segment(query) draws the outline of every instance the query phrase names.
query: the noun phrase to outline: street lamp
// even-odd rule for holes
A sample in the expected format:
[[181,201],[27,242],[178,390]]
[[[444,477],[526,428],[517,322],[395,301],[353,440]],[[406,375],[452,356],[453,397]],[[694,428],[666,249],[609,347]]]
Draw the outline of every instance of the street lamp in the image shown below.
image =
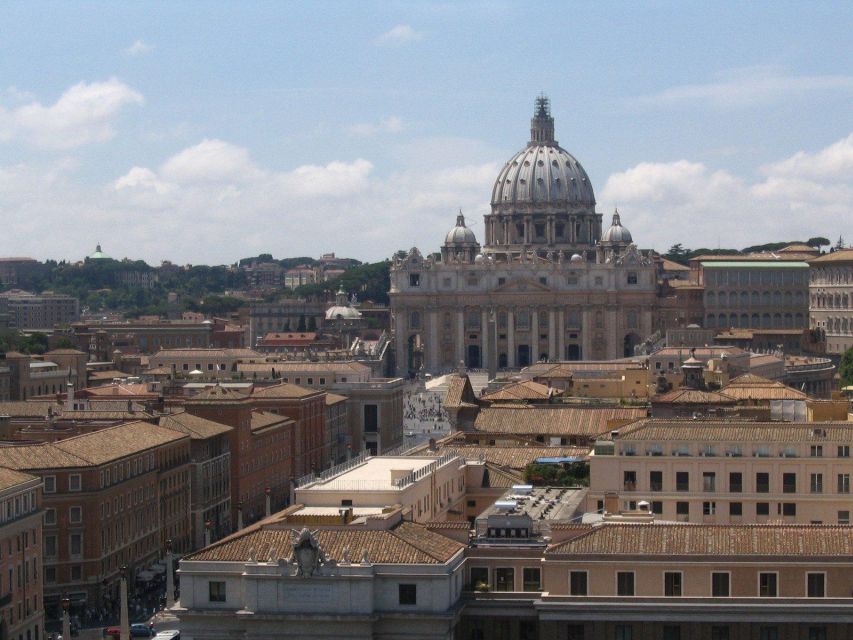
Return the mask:
[[128,595],[127,578],[128,570],[127,566],[122,565],[120,569],[120,640],[130,640],[130,633],[128,607]]
[[61,604],[63,612],[62,625],[62,634],[63,640],[70,640],[71,636],[70,623],[70,600],[66,593],[61,600]]
[[175,603],[174,596],[173,558],[172,551],[172,540],[167,538],[166,543],[166,607],[169,609],[173,607]]

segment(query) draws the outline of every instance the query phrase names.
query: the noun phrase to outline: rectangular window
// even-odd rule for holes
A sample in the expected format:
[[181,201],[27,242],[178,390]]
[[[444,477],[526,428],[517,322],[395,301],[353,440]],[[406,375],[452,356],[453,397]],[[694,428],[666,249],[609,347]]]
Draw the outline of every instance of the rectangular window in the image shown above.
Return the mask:
[[765,502],[757,502],[756,505],[756,516],[769,516],[769,503]]
[[535,592],[541,591],[541,569],[537,567],[531,568],[532,567],[523,568],[523,591],[528,592],[528,591]]
[[730,574],[726,572],[712,572],[711,577],[712,597],[730,597]]
[[663,640],[681,640],[681,630],[680,626],[674,625],[663,625],[663,634],[662,636]]
[[69,538],[69,547],[71,556],[80,556],[82,553],[82,534],[71,534]]
[[682,594],[682,572],[664,572],[664,595],[670,597],[680,597]]
[[663,501],[651,501],[651,512],[658,515],[662,515],[663,507]]
[[586,571],[570,571],[570,595],[577,596],[584,596],[588,595],[588,575]]
[[823,449],[822,445],[812,445],[810,448],[810,457],[823,457]]
[[782,503],[781,507],[781,511],[783,516],[796,516],[796,503]]
[[634,596],[634,572],[617,572],[616,578],[617,582],[617,596]]
[[[569,624],[567,628],[567,640],[585,640],[585,629],[583,624]],[[471,636],[474,637],[483,638],[484,636],[480,635],[478,636]]]
[[730,640],[730,631],[728,626],[724,625],[712,625],[711,628],[711,640]]
[[50,535],[46,535],[44,538],[44,555],[47,557],[55,557],[57,553],[57,540],[56,536]]
[[69,485],[68,490],[72,492],[76,492],[81,490],[81,474],[69,474],[68,479]]
[[825,583],[826,577],[824,573],[807,573],[807,596],[814,598],[821,598],[825,597]]
[[417,605],[417,584],[398,584],[398,596],[400,605]]
[[684,518],[679,518],[685,520],[689,515],[689,502],[684,501],[676,502],[676,516],[684,516]]
[[689,472],[676,472],[676,491],[689,491]]
[[409,279],[409,281],[410,287],[419,287],[420,283],[420,274],[410,274]]
[[730,472],[729,477],[729,491],[735,493],[739,493],[743,491],[743,474],[740,472]]
[[828,635],[826,627],[820,626],[810,626],[808,630],[808,640],[827,640]]
[[47,508],[45,510],[44,525],[56,525],[56,510],[53,508]]
[[495,568],[495,591],[503,591],[507,592],[515,590],[514,581],[514,568]]
[[623,486],[624,490],[629,491],[634,491],[636,488],[636,471],[623,471]]
[[703,502],[703,516],[712,516],[716,514],[716,503],[712,501]]
[[473,589],[478,589],[488,588],[489,582],[488,567],[471,567],[469,572],[470,584]]
[[703,492],[714,492],[716,483],[716,474],[713,472],[703,472]]
[[614,640],[633,640],[633,626],[628,624],[617,624],[614,628]]
[[209,581],[209,602],[226,602],[226,583],[223,581]]
[[43,491],[45,493],[55,493],[56,489],[56,477],[51,475],[52,476],[44,476],[43,481],[44,486]]
[[796,493],[796,473],[783,473],[783,493]]
[[811,473],[810,476],[810,489],[811,493],[823,493],[823,473]]
[[70,506],[69,509],[69,520],[71,524],[78,524],[82,522],[82,507],[78,506]]
[[772,626],[761,626],[759,632],[759,640],[779,640],[779,634],[778,627]]
[[761,493],[769,493],[769,473],[765,472],[756,473],[756,492]]
[[838,474],[837,479],[837,492],[840,494],[850,494],[850,474]]
[[850,457],[850,449],[849,445],[839,445],[837,448],[837,457]]
[[837,513],[837,518],[838,524],[843,525],[850,525],[850,514],[849,510],[839,510]]
[[778,577],[776,573],[766,572],[761,572],[759,575],[759,597],[777,597],[777,583]]
[[741,502],[730,502],[729,505],[729,516],[742,516],[743,512],[743,506]]

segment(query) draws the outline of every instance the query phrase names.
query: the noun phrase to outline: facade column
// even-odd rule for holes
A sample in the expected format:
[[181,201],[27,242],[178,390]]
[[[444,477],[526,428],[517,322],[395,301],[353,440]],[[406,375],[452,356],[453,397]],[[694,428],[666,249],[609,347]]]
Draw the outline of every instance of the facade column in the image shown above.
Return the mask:
[[456,338],[455,342],[456,346],[456,364],[458,367],[459,362],[465,362],[465,341],[464,310],[459,310],[457,313],[457,321]]
[[560,361],[566,360],[565,345],[565,312],[563,308],[560,308],[557,313],[557,343],[558,355],[557,360]]
[[514,309],[507,309],[507,364],[508,368],[514,368],[516,365],[514,326]]
[[483,307],[481,307],[480,332],[480,347],[481,351],[480,358],[480,369],[488,369],[489,338],[488,333],[488,311]]
[[610,359],[620,358],[624,356],[624,346],[623,341],[620,337],[620,333],[619,329],[620,325],[619,308],[615,306],[609,305],[605,313],[605,324],[607,336],[607,357]]
[[557,334],[555,324],[556,314],[553,308],[548,311],[548,354],[549,360],[553,361],[558,360],[556,353],[556,342]]
[[438,325],[440,316],[438,310],[431,310],[428,315],[428,323],[429,321],[428,331],[429,338],[427,360],[427,371],[437,372],[439,368],[438,352]]
[[408,377],[408,369],[409,355],[407,350],[406,331],[406,317],[407,311],[400,309],[395,313],[395,323],[394,327],[395,333],[395,338],[397,375],[401,377]]
[[581,323],[582,331],[581,335],[582,341],[581,340],[582,359],[588,360],[592,359],[592,336],[594,332],[600,330],[595,328],[593,311],[589,307],[584,307],[581,316]]
[[539,311],[537,306],[530,309],[531,317],[531,342],[530,346],[531,354],[530,358],[531,364],[538,362],[540,353],[539,352]]

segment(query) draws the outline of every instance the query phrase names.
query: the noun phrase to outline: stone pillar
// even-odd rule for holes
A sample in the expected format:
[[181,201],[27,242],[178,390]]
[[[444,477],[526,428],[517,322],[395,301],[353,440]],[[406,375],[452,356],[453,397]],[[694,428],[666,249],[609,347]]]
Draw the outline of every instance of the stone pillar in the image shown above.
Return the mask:
[[605,324],[607,340],[607,358],[610,359],[620,358],[624,356],[624,345],[622,336],[620,330],[620,307],[613,305],[609,305],[605,312]]
[[465,315],[464,310],[459,310],[457,313],[456,348],[456,365],[466,360],[465,355]]
[[536,363],[539,359],[540,352],[539,345],[539,315],[537,306],[530,309],[531,319],[531,338],[530,343],[531,357],[530,355],[531,364]]
[[130,630],[128,608],[128,599],[127,576],[128,570],[126,566],[121,566],[120,573],[120,640],[130,640]]
[[66,594],[62,599],[61,602],[63,612],[62,621],[62,634],[63,640],[71,640],[70,619],[70,600]]
[[166,542],[166,608],[170,609],[175,605],[174,592],[173,558],[172,553],[172,542],[169,538]]
[[480,325],[481,345],[481,368],[487,370],[490,368],[489,354],[489,344],[490,340],[489,331],[488,312],[485,308],[481,308],[481,321]]
[[548,352],[549,360],[554,361],[559,359],[556,355],[557,348],[556,343],[557,333],[555,324],[556,320],[556,314],[554,309],[550,309],[548,312]]
[[429,328],[428,326],[429,336],[427,366],[427,370],[434,372],[439,369],[439,359],[438,355],[439,351],[439,340],[438,327],[440,319],[440,315],[437,310],[433,310],[428,313]]
[[594,322],[594,315],[592,310],[588,307],[584,307],[581,313],[582,332],[581,335],[581,344],[582,358],[586,360],[593,359],[592,348],[592,338],[593,334],[602,330],[595,327]]
[[408,377],[408,367],[409,355],[407,351],[406,330],[406,312],[402,309],[398,309],[395,314],[394,319],[395,343],[397,375],[404,378]]
[[558,355],[557,360],[562,361],[566,359],[565,344],[565,312],[563,308],[560,308],[557,313],[557,347]]
[[514,368],[516,365],[515,341],[514,330],[515,332],[514,323],[514,311],[508,308],[507,313],[507,364],[508,368]]

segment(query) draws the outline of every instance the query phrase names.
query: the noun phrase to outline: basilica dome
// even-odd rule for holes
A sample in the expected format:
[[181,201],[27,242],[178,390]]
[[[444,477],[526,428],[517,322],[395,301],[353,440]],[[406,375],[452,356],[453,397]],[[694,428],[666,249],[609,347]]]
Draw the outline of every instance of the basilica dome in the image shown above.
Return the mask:
[[594,207],[595,203],[593,188],[585,171],[576,158],[559,146],[554,137],[554,121],[550,114],[547,98],[539,98],[531,122],[531,139],[527,146],[512,157],[498,175],[493,188],[491,203],[493,207],[501,208],[507,205],[532,205],[536,207],[554,205],[564,209],[585,209]]
[[628,229],[622,226],[618,209],[614,213],[611,226],[605,231],[602,237],[602,242],[606,242],[628,244],[632,242],[632,236]]
[[477,244],[476,237],[472,230],[466,227],[464,217],[460,210],[457,217],[456,226],[451,229],[447,234],[445,240],[445,245],[464,246],[471,246]]

